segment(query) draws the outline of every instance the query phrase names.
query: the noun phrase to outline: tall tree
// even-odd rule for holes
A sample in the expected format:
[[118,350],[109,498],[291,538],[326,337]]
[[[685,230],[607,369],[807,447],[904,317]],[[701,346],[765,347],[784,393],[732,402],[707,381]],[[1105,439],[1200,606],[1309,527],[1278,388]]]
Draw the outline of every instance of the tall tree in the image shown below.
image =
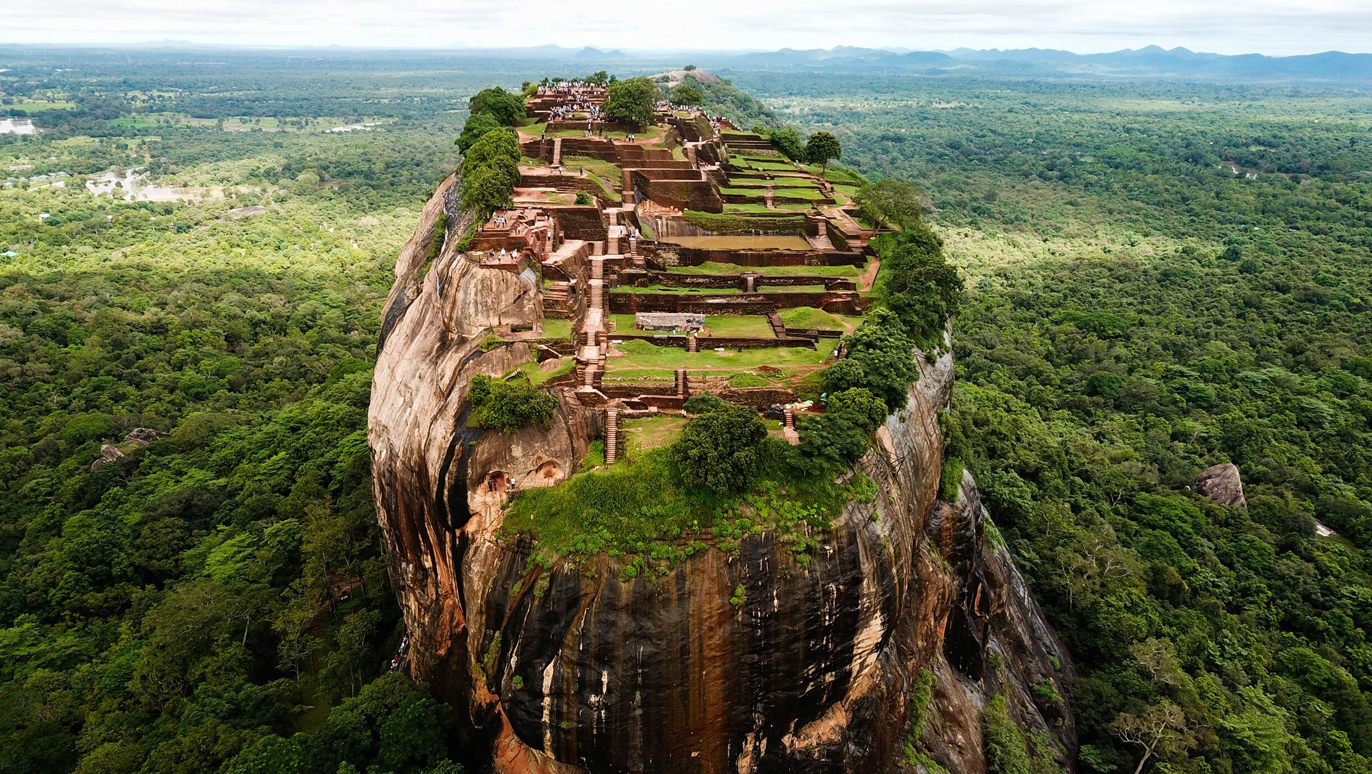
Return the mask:
[[806,145],[806,156],[811,163],[818,163],[822,165],[823,171],[827,174],[827,166],[830,161],[841,158],[842,150],[839,140],[829,132],[816,132],[809,139]]
[[604,107],[607,115],[615,120],[641,127],[649,125],[652,121],[656,102],[659,96],[658,87],[647,77],[639,77],[615,82],[608,87]]
[[469,110],[471,114],[488,113],[504,126],[511,126],[527,116],[523,95],[509,92],[498,86],[481,90],[469,100]]

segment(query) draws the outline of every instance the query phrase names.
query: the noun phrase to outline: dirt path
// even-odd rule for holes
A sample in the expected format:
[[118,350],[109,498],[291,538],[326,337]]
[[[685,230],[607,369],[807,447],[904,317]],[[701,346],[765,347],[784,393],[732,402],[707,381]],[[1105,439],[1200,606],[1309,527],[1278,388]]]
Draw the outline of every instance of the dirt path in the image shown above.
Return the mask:
[[859,279],[859,290],[865,292],[871,290],[880,267],[880,260],[874,257],[869,263],[868,266]]

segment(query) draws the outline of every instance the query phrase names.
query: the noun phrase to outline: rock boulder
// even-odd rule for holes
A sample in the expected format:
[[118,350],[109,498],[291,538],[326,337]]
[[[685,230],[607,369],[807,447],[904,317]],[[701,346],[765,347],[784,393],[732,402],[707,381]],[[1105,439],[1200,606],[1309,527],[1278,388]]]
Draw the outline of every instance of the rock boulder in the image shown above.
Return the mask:
[[1246,508],[1243,486],[1238,468],[1232,462],[1211,466],[1199,475],[1196,482],[1197,491],[1219,505]]

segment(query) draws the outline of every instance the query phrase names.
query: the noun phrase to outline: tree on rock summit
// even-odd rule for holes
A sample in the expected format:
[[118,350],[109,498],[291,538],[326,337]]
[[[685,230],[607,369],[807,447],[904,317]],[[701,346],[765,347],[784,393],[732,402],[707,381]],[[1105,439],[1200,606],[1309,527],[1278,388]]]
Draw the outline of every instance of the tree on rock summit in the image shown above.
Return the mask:
[[639,77],[615,82],[609,85],[604,105],[605,112],[611,119],[641,127],[651,124],[656,102],[659,96],[658,87],[647,77]]

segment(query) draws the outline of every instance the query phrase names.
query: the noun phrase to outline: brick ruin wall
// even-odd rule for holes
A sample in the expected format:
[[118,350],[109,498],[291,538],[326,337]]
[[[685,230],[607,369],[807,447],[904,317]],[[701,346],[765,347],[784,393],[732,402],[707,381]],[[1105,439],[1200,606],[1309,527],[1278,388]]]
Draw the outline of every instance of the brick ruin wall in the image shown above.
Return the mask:
[[608,230],[598,206],[545,206],[544,210],[553,215],[563,232],[565,238],[589,241],[605,241],[608,236]]
[[[645,287],[649,285],[660,285],[670,287],[682,287],[747,290],[747,278],[742,275],[701,275],[631,269],[622,272],[618,278],[620,285]],[[778,287],[822,285],[829,291],[856,291],[856,283],[849,279],[814,275],[797,274],[784,276],[764,275],[754,275],[753,287]]]
[[861,252],[816,250],[734,250],[687,247],[665,242],[645,241],[638,245],[639,252],[660,268],[672,266],[696,266],[708,262],[732,263],[744,266],[758,267],[779,266],[835,266],[848,265],[862,267],[868,260]]
[[697,178],[693,180],[681,179],[649,180],[637,169],[631,173],[634,181],[633,190],[643,193],[653,201],[681,210],[687,209],[713,213],[723,213],[723,203],[715,187],[709,181]]
[[692,295],[676,293],[607,293],[607,305],[611,314],[634,314],[639,312],[698,313],[713,315],[765,315],[780,308],[810,307],[841,314],[860,314],[865,312],[869,301],[852,292],[807,291],[803,292],[771,292],[764,294]]

